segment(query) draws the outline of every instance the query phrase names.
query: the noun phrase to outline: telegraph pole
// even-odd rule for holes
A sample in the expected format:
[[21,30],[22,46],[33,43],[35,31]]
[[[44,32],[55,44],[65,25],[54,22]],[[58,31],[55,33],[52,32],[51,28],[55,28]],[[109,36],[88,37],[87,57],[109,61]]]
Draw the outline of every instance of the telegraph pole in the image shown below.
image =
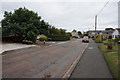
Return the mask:
[[110,1],[110,0],[103,6],[103,7],[95,17],[95,41],[96,39],[96,35],[97,23],[97,17],[104,9]]
[[96,35],[97,23],[97,14],[95,17],[95,41],[96,39]]

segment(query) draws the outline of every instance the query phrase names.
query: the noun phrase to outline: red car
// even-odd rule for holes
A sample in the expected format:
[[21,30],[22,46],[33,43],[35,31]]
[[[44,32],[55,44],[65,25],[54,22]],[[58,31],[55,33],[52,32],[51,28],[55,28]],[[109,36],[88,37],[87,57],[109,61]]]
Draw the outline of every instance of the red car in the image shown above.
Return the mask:
[[88,36],[84,36],[82,42],[89,42]]

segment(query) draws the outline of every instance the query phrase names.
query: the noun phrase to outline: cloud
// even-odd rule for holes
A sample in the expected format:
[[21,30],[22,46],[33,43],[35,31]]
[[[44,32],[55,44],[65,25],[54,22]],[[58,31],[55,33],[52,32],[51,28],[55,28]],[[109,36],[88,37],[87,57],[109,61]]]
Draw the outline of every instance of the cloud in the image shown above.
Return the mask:
[[[2,0],[2,2],[24,2],[22,1],[27,2],[107,2],[109,0],[16,0],[18,1],[14,0]],[[118,2],[120,0],[111,0],[111,2]]]
[[[19,2],[2,2],[2,15],[6,10],[8,11],[12,11],[13,13],[14,9],[16,9],[20,7],[24,7],[24,6],[30,10],[32,10],[38,13],[42,18],[43,19],[48,22],[52,25],[59,28],[64,28],[68,30],[66,31],[73,31],[71,30],[75,29],[82,31],[85,31],[89,29],[95,29],[93,28],[94,24],[94,19],[95,15],[99,12],[102,7],[104,6],[105,2],[96,2],[97,0],[94,2],[58,2],[60,1],[56,2],[36,2],[36,0],[30,0],[33,2],[25,2],[27,1]],[[117,12],[117,2],[111,2],[98,16],[98,29],[104,29],[106,27],[111,27],[116,28],[117,26],[117,20],[116,18],[118,17]]]

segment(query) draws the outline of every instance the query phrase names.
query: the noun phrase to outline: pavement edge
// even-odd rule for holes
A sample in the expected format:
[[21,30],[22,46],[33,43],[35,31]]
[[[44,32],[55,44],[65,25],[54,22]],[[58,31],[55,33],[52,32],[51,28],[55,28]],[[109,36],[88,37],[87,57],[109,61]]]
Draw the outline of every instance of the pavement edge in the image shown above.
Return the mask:
[[89,44],[89,42],[81,52],[82,54],[79,55],[75,60],[67,71],[62,78],[69,78],[71,75],[73,71],[80,59],[87,47],[88,47]]

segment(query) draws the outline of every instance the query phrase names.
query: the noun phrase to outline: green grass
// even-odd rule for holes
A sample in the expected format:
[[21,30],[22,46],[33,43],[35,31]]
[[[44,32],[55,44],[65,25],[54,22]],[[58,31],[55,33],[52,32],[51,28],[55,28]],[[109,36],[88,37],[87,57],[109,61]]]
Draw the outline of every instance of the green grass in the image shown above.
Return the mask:
[[[104,55],[110,67],[116,78],[120,77],[118,75],[118,46],[113,46],[112,50],[108,50],[107,47],[107,45],[101,44],[101,46],[99,47],[104,53]],[[119,78],[119,80],[120,80],[120,79]]]
[[116,51],[117,53],[118,49],[118,46],[113,46],[112,50],[107,49],[107,45],[101,44],[100,49],[105,52],[111,52]]
[[102,43],[102,40],[95,40],[96,43]]
[[107,52],[109,53],[104,53],[104,55],[110,67],[114,74],[117,79],[118,77],[118,53],[113,53]]

